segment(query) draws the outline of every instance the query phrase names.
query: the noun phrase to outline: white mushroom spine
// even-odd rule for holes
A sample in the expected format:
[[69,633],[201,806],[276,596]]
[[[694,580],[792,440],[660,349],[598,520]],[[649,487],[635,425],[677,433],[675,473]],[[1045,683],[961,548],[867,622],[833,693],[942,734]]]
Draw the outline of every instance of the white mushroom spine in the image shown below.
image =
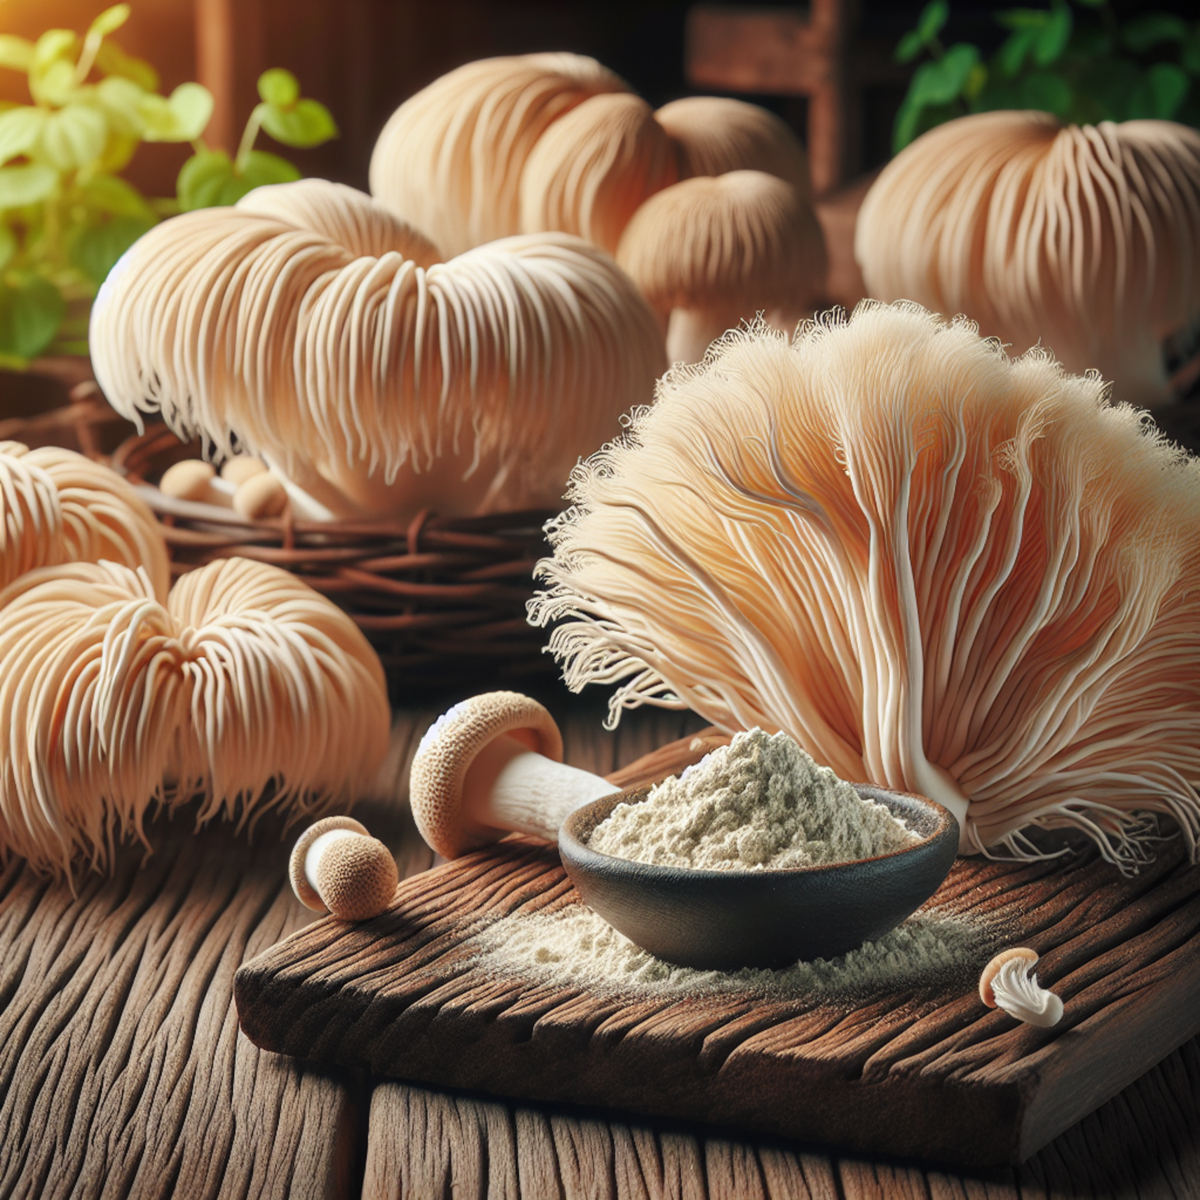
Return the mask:
[[1029,961],[1021,957],[1013,957],[1001,964],[991,982],[991,986],[997,1006],[1021,1022],[1039,1027],[1051,1027],[1061,1020],[1064,1010],[1063,1002],[1059,996],[1040,985]]

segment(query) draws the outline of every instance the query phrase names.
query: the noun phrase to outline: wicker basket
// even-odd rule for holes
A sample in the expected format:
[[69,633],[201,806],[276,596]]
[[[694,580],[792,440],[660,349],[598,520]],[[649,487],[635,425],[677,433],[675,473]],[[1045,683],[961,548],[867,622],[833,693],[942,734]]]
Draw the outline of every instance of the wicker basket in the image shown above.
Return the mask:
[[153,484],[170,463],[198,454],[198,446],[184,446],[166,426],[156,425],[120,444],[110,462],[134,483],[162,521],[176,575],[222,557],[242,556],[284,567],[342,607],[358,624],[381,656],[395,700],[410,688],[453,686],[465,682],[550,675],[553,661],[541,652],[546,632],[527,625],[524,606],[534,590],[531,574],[535,562],[550,551],[541,530],[554,511],[536,510],[466,518],[441,517],[425,509],[406,522],[302,522],[288,517],[250,521],[229,509],[166,498]]

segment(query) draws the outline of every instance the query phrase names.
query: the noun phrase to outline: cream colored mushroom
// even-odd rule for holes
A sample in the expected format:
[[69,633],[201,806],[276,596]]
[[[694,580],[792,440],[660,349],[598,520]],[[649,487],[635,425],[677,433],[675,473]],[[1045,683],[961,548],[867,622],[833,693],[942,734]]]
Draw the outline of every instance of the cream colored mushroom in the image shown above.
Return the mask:
[[1053,1026],[1061,1019],[1064,1009],[1062,1000],[1054,993],[1041,987],[1032,971],[1039,958],[1036,952],[1026,947],[1016,947],[1000,952],[984,968],[980,976],[979,991],[981,1000],[989,1008],[1001,1008],[1019,1021],[1039,1027]]
[[97,562],[106,558],[132,567],[145,566],[156,595],[165,599],[170,579],[168,555],[163,531],[150,509],[126,481],[110,469],[75,452],[52,445],[31,450],[17,442],[0,442],[0,575],[0,590],[31,569],[74,561]]
[[822,231],[812,208],[790,184],[760,171],[734,171],[714,178],[697,176],[660,191],[642,204],[626,227],[616,254],[619,265],[630,275],[666,327],[668,359],[688,363],[701,360],[710,343],[743,320],[764,312],[771,324],[792,330],[801,318],[809,315],[824,285],[827,263]]
[[522,694],[502,691],[480,695],[454,706],[435,721],[421,740],[410,771],[410,801],[418,830],[433,849],[450,859],[494,841],[510,830],[555,842],[562,821],[579,806],[619,790],[603,778],[562,763],[562,737],[552,716],[541,704]]
[[190,572],[174,586],[166,603],[159,602],[147,573],[115,564],[71,563],[33,569],[0,592],[0,854],[21,854],[37,869],[66,874],[77,858],[104,867],[119,840],[133,835],[146,842],[145,816],[157,804],[174,805],[201,795],[200,821],[223,815],[244,821],[272,806],[305,813],[354,796],[367,784],[386,751],[390,720],[383,669],[359,630],[342,611],[284,570],[240,559],[227,559]]
[[220,471],[221,478],[236,488],[251,478],[267,471],[267,466],[263,461],[255,456],[247,454],[237,454],[227,459],[222,465]]
[[644,100],[624,92],[591,96],[549,127],[531,150],[521,177],[520,202],[520,227],[523,232],[558,231],[577,234],[615,255],[623,231],[636,210],[647,198],[680,179],[676,148]]
[[715,176],[738,170],[757,170],[773,175],[792,185],[803,200],[811,202],[812,190],[807,158],[801,144],[786,122],[764,108],[727,97],[695,96],[672,101],[655,112],[655,120],[679,147],[681,179],[696,176]]
[[573,108],[597,94],[629,91],[626,84],[592,58],[563,53],[494,58],[469,63],[443,76],[401,105],[387,122],[376,143],[370,165],[370,191],[382,205],[429,234],[446,255],[456,255],[481,244],[514,234],[520,229],[520,180],[529,154],[543,133]]
[[[529,235],[496,242],[427,269],[407,255],[427,242],[360,193],[315,179],[253,191],[234,208],[202,210],[164,221],[135,243],[108,278],[92,310],[91,339],[94,367],[109,402],[132,420],[155,410],[183,438],[201,431],[222,457],[242,448],[262,455],[287,487],[297,510],[316,516],[396,515],[426,507],[462,514],[554,504],[577,457],[602,443],[631,405],[648,402],[664,361],[661,334],[643,299],[606,254],[564,234]],[[328,230],[351,229],[353,245],[331,240]],[[285,223],[302,212],[312,228]],[[366,234],[383,239],[363,255]]]
[[1200,314],[1200,132],[1175,123],[1151,120],[1068,127],[1047,113],[1002,111],[978,114],[946,123],[915,140],[884,169],[865,197],[857,222],[855,249],[870,294],[884,300],[907,298],[950,316],[963,312],[1018,352],[1039,344],[1046,347],[1073,373],[1096,369],[1111,383],[1116,400],[1151,406],[1169,401],[1161,341]]
[[689,708],[724,730],[783,729],[840,777],[930,796],[956,814],[962,852],[1034,858],[1055,852],[1022,833],[1029,826],[1080,828],[1126,872],[1152,855],[1160,814],[1175,821],[1193,857],[1200,834],[1200,463],[1147,428],[1136,409],[1106,404],[1101,380],[1069,376],[1042,351],[1013,360],[964,321],[949,323],[914,306],[866,303],[847,320],[830,315],[789,340],[762,327],[726,338],[701,366],[668,374],[653,406],[637,414],[628,431],[574,473],[568,511],[550,526],[554,553],[536,572],[548,585],[530,607],[533,622],[553,626],[550,644],[573,691],[591,682],[614,686],[609,722],[642,703]]
[[307,908],[320,912],[327,911],[338,919],[350,921],[369,920],[381,914],[389,906],[398,885],[398,872],[394,858],[383,843],[372,837],[360,822],[345,816],[331,816],[318,821],[303,833],[296,844],[289,861],[289,877],[295,894]]

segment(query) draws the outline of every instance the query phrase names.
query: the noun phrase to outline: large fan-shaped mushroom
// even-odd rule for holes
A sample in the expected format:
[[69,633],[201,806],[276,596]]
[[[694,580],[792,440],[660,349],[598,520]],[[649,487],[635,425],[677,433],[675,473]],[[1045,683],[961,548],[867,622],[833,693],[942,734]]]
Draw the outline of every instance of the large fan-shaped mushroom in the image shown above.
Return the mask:
[[1169,398],[1160,342],[1200,313],[1200,132],[1171,122],[1147,120],[1065,127],[1052,115],[1034,112],[990,112],[948,122],[917,139],[885,168],[866,196],[858,218],[855,250],[871,295],[887,300],[906,298],[948,315],[964,313],[978,322],[984,335],[998,336],[1019,352],[1040,341],[1074,373],[1094,368],[1113,383],[1115,399],[1153,406]]
[[32,450],[17,442],[0,442],[0,589],[7,586],[24,573],[38,567],[76,561],[95,562],[106,559],[147,570],[156,596],[165,598],[169,584],[168,554],[162,531],[152,512],[126,481],[110,469],[72,451],[50,445]]
[[999,846],[1021,856],[1038,852],[1021,830],[1030,825],[1082,827],[1125,868],[1143,855],[1148,813],[1171,814],[1194,852],[1200,830],[1200,465],[1150,432],[1130,406],[1106,406],[1100,379],[1068,376],[1041,351],[1014,361],[962,320],[950,325],[913,306],[863,306],[849,320],[810,327],[793,343],[762,328],[727,338],[700,367],[673,372],[627,434],[577,471],[570,509],[552,532],[556,555],[538,568],[551,587],[531,605],[532,620],[559,623],[550,640],[573,689],[590,682],[618,684],[611,712],[645,703],[686,705],[725,729],[784,729],[840,776],[930,795],[957,813],[965,852]]
[[181,436],[200,431],[224,454],[239,446],[261,454],[331,514],[403,512],[428,505],[458,513],[553,503],[577,458],[601,443],[628,407],[647,400],[664,362],[661,335],[646,304],[608,256],[579,239],[560,234],[529,235],[491,243],[443,264],[419,265],[430,244],[360,192],[315,180],[256,190],[232,209],[201,210],[166,221],[137,241],[110,276],[92,312],[91,345],[97,376],[112,405],[130,417],[157,409]]
[[208,794],[199,819],[286,804],[305,812],[361,788],[386,751],[389,717],[382,668],[359,631],[341,611],[285,571],[231,558],[187,574],[163,605],[145,574],[111,562],[43,567],[27,573],[0,594],[0,855],[15,852],[42,870],[67,871],[77,855],[103,866],[115,842],[132,833],[145,840],[143,818],[154,802],[186,800],[199,788]]
[[487,59],[469,63],[439,78],[400,106],[386,124],[376,144],[370,166],[370,189],[381,203],[427,232],[447,255],[456,255],[473,247],[518,232],[520,176],[530,151],[549,125],[593,95],[629,90],[622,80],[592,59],[563,52]]

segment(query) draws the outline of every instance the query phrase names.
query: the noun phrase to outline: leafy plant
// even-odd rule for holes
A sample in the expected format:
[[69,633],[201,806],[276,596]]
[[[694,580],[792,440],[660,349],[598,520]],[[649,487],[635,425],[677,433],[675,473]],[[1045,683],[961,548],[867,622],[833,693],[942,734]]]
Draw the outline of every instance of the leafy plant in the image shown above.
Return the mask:
[[1162,12],[1142,12],[1122,21],[1107,0],[1050,0],[1049,8],[1015,8],[996,13],[995,20],[1009,33],[987,61],[974,44],[962,42],[945,47],[940,36],[950,16],[949,0],[931,0],[921,12],[916,27],[904,35],[894,52],[897,61],[908,62],[928,55],[917,67],[893,128],[893,148],[896,153],[926,129],[966,113],[1009,108],[1045,110],[1069,122],[1094,124],[1102,120],[1163,118],[1200,126],[1200,23]]
[[[183,83],[167,96],[160,94],[158,72],[147,62],[126,54],[109,37],[129,19],[130,5],[121,3],[98,15],[82,38],[70,30],[51,29],[34,41],[0,34],[0,66],[26,73],[31,105],[0,104],[0,362],[18,366],[45,352],[87,354],[87,316],[97,288],[122,253],[157,221],[180,210],[233,202],[258,185],[299,178],[299,171],[282,157],[253,149],[260,130],[289,147],[315,146],[338,132],[328,111],[316,101],[301,98],[297,79],[284,69],[267,70],[259,80],[260,103],[253,110],[236,157],[209,148],[201,139],[214,107],[210,93],[198,83]],[[192,142],[195,151],[180,171],[175,199],[148,199],[119,175],[142,142]]]

